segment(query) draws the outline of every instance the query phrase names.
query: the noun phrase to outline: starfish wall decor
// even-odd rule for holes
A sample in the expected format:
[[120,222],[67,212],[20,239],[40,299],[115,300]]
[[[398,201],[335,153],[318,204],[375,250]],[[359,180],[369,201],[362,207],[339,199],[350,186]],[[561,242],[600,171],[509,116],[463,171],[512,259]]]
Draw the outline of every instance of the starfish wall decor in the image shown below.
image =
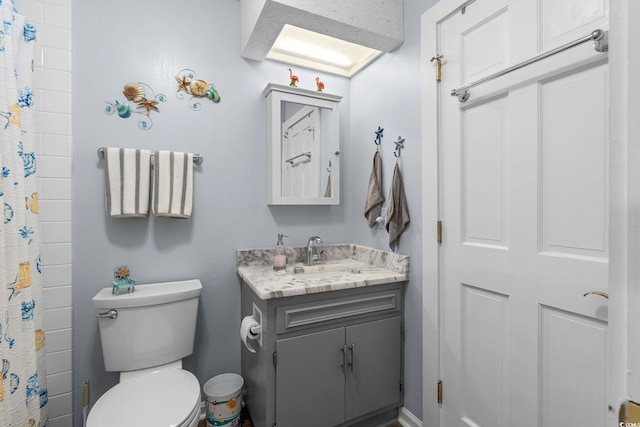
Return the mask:
[[[151,111],[159,112],[158,106],[160,102],[166,102],[167,98],[164,94],[156,94],[150,86],[141,82],[124,84],[123,93],[127,101],[122,101],[117,100],[113,103],[106,101],[105,113],[111,115],[117,112],[117,115],[122,118],[127,118],[134,114],[139,114],[145,116],[138,121],[138,127],[143,130],[147,130],[152,127],[153,122],[150,116]],[[128,101],[136,104],[136,108],[144,111],[133,111]]]
[[179,99],[185,99],[186,95],[191,95],[189,102],[189,107],[196,112],[203,108],[199,98],[207,98],[215,103],[219,103],[221,98],[219,93],[213,84],[210,84],[203,80],[198,78],[196,72],[190,69],[183,69],[175,76],[178,86],[176,93],[176,97]]

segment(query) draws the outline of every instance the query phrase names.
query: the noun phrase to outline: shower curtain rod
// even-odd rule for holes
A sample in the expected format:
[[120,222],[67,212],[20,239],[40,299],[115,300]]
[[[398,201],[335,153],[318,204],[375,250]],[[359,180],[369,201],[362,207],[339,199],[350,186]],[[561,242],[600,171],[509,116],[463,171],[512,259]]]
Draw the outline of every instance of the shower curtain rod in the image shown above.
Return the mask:
[[461,103],[466,102],[470,96],[470,88],[489,81],[526,66],[561,52],[588,41],[594,40],[594,49],[598,52],[608,52],[608,31],[597,29],[587,35],[566,44],[544,53],[538,55],[520,63],[500,71],[457,89],[451,89],[450,96],[456,96]]
[[[199,154],[195,153],[194,155],[193,153],[193,161],[194,165],[200,165],[202,164],[204,159],[202,158],[204,157]],[[97,154],[100,159],[105,159],[106,147],[101,147],[97,149]],[[153,157],[154,155],[152,152],[151,156]]]

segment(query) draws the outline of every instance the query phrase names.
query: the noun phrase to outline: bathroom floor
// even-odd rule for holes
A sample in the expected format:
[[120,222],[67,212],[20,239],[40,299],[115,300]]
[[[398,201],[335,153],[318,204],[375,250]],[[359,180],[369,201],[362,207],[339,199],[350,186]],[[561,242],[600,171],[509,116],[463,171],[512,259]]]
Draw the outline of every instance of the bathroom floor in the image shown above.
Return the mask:
[[[253,427],[252,421],[251,420],[246,410],[242,410],[240,418],[240,423],[241,421],[240,427]],[[396,422],[392,424],[386,427],[402,427],[401,423]],[[198,427],[206,427],[206,421],[204,420],[198,424]]]

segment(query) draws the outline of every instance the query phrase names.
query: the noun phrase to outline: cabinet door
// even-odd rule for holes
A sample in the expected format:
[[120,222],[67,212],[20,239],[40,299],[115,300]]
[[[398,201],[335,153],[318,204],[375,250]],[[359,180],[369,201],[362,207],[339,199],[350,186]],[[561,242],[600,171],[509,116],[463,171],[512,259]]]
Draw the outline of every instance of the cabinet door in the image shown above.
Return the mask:
[[343,348],[345,336],[344,327],[276,341],[277,356],[276,379],[276,420],[278,427],[325,427],[338,425],[344,422],[345,389],[343,367]]
[[400,402],[401,394],[400,390],[401,374],[401,320],[399,316],[387,319],[364,323],[346,328],[347,359],[346,392],[346,421],[387,406]]

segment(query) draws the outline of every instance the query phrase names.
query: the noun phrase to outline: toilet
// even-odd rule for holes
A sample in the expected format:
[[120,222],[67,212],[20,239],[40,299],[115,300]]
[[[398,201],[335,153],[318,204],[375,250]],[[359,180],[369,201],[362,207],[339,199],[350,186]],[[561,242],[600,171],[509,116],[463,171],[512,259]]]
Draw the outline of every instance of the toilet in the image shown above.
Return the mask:
[[201,411],[200,383],[193,374],[182,369],[182,359],[193,352],[198,304],[202,286],[199,280],[193,280],[137,285],[134,292],[114,296],[111,287],[103,289],[93,298],[98,314],[101,343],[106,371],[120,373],[119,383],[107,391],[95,402],[88,415],[86,427],[131,427],[135,426],[172,427],[197,427]]

